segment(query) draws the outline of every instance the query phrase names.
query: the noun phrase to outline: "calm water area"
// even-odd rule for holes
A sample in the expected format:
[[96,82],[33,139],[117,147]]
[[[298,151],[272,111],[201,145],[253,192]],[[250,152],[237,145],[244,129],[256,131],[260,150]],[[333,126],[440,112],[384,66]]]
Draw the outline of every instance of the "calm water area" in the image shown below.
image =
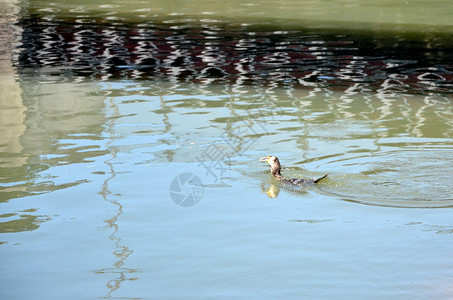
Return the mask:
[[[453,7],[450,1],[436,1],[436,6],[426,1],[198,1],[1,1],[0,21],[0,299],[435,299],[453,299]],[[317,185],[286,186],[271,176],[268,165],[259,159],[270,154],[279,157],[285,177],[311,178],[330,174]]]

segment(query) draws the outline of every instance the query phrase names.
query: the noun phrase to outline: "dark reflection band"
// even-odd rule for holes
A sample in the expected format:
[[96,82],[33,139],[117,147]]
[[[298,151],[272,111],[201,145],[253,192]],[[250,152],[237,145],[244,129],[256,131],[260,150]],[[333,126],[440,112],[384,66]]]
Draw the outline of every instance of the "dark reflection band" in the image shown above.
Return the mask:
[[98,20],[75,20],[46,21],[36,16],[20,20],[23,28],[22,45],[18,61],[22,73],[38,72],[42,75],[94,78],[104,80],[116,78],[151,79],[166,79],[179,81],[204,82],[219,81],[236,85],[257,84],[261,85],[302,87],[325,87],[342,90],[359,84],[373,90],[384,88],[391,92],[427,93],[432,92],[452,94],[453,88],[453,48],[450,37],[430,32],[414,36],[409,34],[348,31],[340,35],[336,31],[321,29],[303,29],[284,31],[273,28],[216,22],[189,22],[182,20],[148,22],[143,24],[105,23]]

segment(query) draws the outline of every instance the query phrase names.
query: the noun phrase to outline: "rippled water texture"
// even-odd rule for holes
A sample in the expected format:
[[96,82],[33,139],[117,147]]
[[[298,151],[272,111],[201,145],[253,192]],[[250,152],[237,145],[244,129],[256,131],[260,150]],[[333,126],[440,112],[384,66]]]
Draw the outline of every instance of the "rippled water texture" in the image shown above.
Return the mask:
[[[33,1],[8,4],[1,21],[0,170],[0,248],[1,255],[0,282],[12,288],[0,290],[0,297],[30,299],[30,293],[46,299],[50,290],[61,299],[71,298],[75,290],[84,291],[82,298],[111,297],[143,299],[257,298],[313,299],[432,298],[448,299],[453,295],[451,250],[453,191],[453,32],[450,3],[443,0],[429,7],[421,1],[375,3],[368,1],[300,1],[248,3],[200,1],[200,8],[179,0],[171,3],[129,1],[60,3]],[[284,176],[310,178],[330,174],[316,186],[287,187],[270,175],[269,167],[258,159],[266,155],[278,155]]]
[[265,24],[246,24],[213,19],[188,19],[181,16],[171,16],[163,20],[158,19],[137,24],[100,22],[96,19],[60,19],[50,14],[43,17],[33,15],[21,20],[24,31],[22,40],[23,46],[19,59],[20,69],[38,72],[42,76],[49,76],[55,80],[57,76],[78,77],[82,80],[92,79],[105,80],[116,78],[149,79],[165,78],[170,80],[206,83],[217,81],[223,84],[241,85],[275,85],[302,88],[325,87],[331,90],[351,88],[355,92],[377,90],[381,93],[392,93],[396,92],[425,93],[430,92],[451,93],[452,80],[453,38],[449,33],[376,32],[369,30],[344,30],[340,33],[333,30],[306,28],[302,27],[285,30],[274,30]]
[[[405,207],[447,207],[452,205],[451,186],[448,173],[452,165],[452,120],[451,100],[453,80],[451,35],[431,32],[417,34],[406,32],[375,33],[368,30],[346,30],[341,34],[328,30],[288,26],[291,30],[270,30],[270,25],[246,24],[209,18],[188,18],[180,14],[141,23],[128,24],[118,20],[100,22],[92,16],[61,19],[60,10],[44,15],[31,15],[22,19],[22,49],[18,58],[18,66],[24,77],[37,76],[51,84],[58,82],[93,82],[119,84],[120,99],[134,103],[132,111],[149,112],[148,103],[159,103],[162,107],[146,118],[159,128],[166,119],[165,139],[155,136],[155,130],[143,129],[143,135],[153,134],[157,145],[170,144],[167,140],[173,136],[175,145],[194,143],[190,149],[209,150],[211,146],[222,147],[219,162],[246,157],[253,162],[260,153],[288,154],[285,164],[294,164],[331,173],[331,183],[322,190],[347,200],[378,205]],[[99,111],[105,102],[94,102],[89,98],[82,100],[74,94],[74,103],[88,111]],[[176,110],[182,116],[191,115],[177,131],[170,131],[174,121],[171,117]],[[95,139],[99,138],[106,115],[98,115],[96,132],[89,133]],[[56,99],[75,119],[73,108],[66,108],[70,93],[66,93],[65,99]],[[27,85],[23,94],[35,103],[34,88]],[[187,153],[177,161],[195,159],[194,154]],[[172,152],[179,156],[185,150],[163,149],[165,153]],[[213,143],[197,144],[196,139],[213,139]],[[134,80],[134,88],[128,89],[124,80]],[[106,152],[102,150],[84,151],[84,155]],[[105,92],[96,96],[100,101],[110,94]],[[55,119],[64,118],[65,114],[56,111]],[[230,140],[241,142],[231,148]],[[33,117],[33,110],[29,109],[28,115]],[[242,146],[252,140],[253,145]]]

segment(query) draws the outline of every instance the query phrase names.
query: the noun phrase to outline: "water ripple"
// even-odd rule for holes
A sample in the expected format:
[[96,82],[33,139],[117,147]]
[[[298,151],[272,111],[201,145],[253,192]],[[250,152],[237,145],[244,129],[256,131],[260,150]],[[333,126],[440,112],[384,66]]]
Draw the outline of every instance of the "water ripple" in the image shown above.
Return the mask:
[[414,40],[401,34],[378,35],[371,32],[367,35],[348,34],[340,35],[317,29],[277,30],[266,28],[244,26],[215,19],[202,19],[173,16],[169,19],[150,21],[140,24],[129,24],[114,16],[114,20],[101,20],[81,18],[60,20],[56,14],[52,21],[36,16],[24,17],[20,23],[24,29],[21,52],[18,62],[23,73],[39,71],[44,76],[79,76],[81,80],[93,78],[104,80],[111,78],[160,79],[164,78],[173,81],[184,81],[208,84],[214,82],[242,85],[254,84],[297,88],[326,87],[345,90],[357,87],[377,91],[383,96],[392,97],[396,94],[406,92],[427,94],[434,92],[444,94],[452,94],[453,71],[451,64],[452,58],[449,40],[431,33],[420,39]]
[[341,169],[355,170],[358,172],[335,176],[331,176],[331,181],[326,185],[321,187],[322,191],[337,195],[344,200],[372,205],[396,207],[430,208],[453,207],[453,199],[449,182],[451,178],[450,171],[453,167],[453,144],[442,147],[422,147],[414,145],[413,147],[383,150],[373,153],[361,153],[357,155],[338,155],[316,162],[320,164],[326,163],[331,169]]

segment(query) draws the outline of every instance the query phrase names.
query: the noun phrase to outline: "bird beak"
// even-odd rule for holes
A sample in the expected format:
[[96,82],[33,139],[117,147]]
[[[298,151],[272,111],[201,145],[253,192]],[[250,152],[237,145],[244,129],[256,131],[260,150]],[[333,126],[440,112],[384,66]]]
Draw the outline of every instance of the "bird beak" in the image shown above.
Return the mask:
[[262,157],[261,159],[260,157],[260,162],[268,162],[268,158],[270,157]]

